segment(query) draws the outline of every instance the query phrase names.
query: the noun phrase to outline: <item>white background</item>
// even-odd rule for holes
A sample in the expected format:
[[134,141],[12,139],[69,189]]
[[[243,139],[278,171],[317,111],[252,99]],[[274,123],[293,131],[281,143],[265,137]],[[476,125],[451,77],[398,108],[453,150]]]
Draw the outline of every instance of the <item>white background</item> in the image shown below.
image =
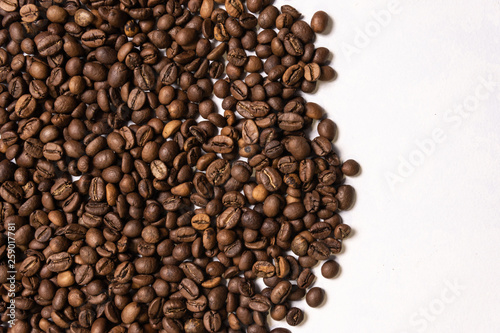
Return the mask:
[[[500,254],[500,110],[500,2],[496,0],[411,0],[390,2],[380,1],[309,0],[305,1],[278,1],[274,5],[290,4],[300,10],[308,22],[316,10],[323,10],[329,13],[334,22],[332,30],[318,38],[316,45],[329,47],[334,53],[332,64],[339,74],[337,81],[321,85],[317,93],[305,97],[324,106],[339,128],[339,136],[335,144],[343,159],[354,158],[363,166],[362,176],[348,180],[357,190],[358,198],[354,209],[341,215],[355,230],[353,237],[345,241],[345,251],[337,258],[343,270],[337,279],[325,280],[317,269],[317,285],[325,288],[328,294],[326,304],[318,309],[308,308],[305,302],[296,304],[307,312],[307,320],[292,332],[378,333],[449,332],[500,332],[500,290],[499,286]],[[378,23],[375,14],[383,11],[386,15]],[[428,142],[421,149],[417,142]],[[488,86],[487,81],[499,82]]]

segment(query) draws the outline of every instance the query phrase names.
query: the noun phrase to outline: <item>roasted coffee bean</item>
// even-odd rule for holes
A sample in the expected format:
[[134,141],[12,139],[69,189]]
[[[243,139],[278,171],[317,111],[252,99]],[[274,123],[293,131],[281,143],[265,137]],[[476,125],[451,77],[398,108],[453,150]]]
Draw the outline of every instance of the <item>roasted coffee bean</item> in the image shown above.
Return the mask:
[[299,38],[297,38],[294,34],[290,33],[285,36],[284,41],[284,46],[286,50],[290,55],[295,56],[302,56],[304,53],[304,48],[302,43]]
[[305,268],[300,274],[297,279],[297,286],[301,289],[306,289],[314,282],[315,278],[314,274],[312,272],[309,268]]
[[321,136],[318,136],[312,141],[311,146],[316,154],[319,156],[325,156],[329,154],[332,150],[332,146],[330,141],[326,138]]
[[336,134],[336,126],[332,120],[328,119],[323,119],[318,125],[318,133],[329,140],[333,140],[335,138]]
[[280,128],[286,131],[297,131],[303,128],[304,124],[304,120],[303,117],[298,114],[289,112],[290,113],[284,113],[278,116],[278,124]]
[[189,279],[184,279],[180,282],[179,286],[179,290],[184,297],[189,300],[193,300],[199,297],[199,289],[195,282]]
[[265,261],[258,261],[253,265],[252,270],[256,276],[261,277],[270,277],[274,276],[275,272],[275,268],[273,264],[269,262]]
[[331,250],[327,245],[325,242],[320,241],[316,241],[309,245],[309,248],[307,252],[310,257],[316,260],[326,260],[330,255],[332,251]]
[[228,61],[235,66],[244,66],[248,58],[245,51],[244,50],[240,48],[236,48],[229,51],[227,57]]
[[23,190],[18,184],[12,181],[6,181],[1,185],[0,190],[0,195],[2,199],[9,203],[14,204],[20,203],[24,195]]
[[249,92],[248,87],[244,82],[240,80],[236,80],[230,87],[230,91],[233,97],[240,101],[245,100],[247,99]]
[[355,161],[351,159],[346,161],[342,164],[342,173],[347,176],[356,176],[360,171],[360,165]]
[[237,17],[241,16],[241,15],[244,11],[244,7],[241,1],[239,0],[226,0],[225,3],[225,8],[227,12],[230,16]]
[[102,30],[98,29],[92,29],[88,30],[81,36],[82,44],[90,48],[96,48],[101,46],[105,44],[106,39],[106,35]]
[[334,233],[335,238],[339,239],[343,239],[349,236],[351,230],[350,226],[349,226],[345,224],[340,224],[335,228]]
[[292,289],[292,285],[289,281],[283,280],[285,281],[281,281],[272,289],[270,300],[275,304],[281,304],[286,301],[286,300]]
[[73,261],[73,260],[70,254],[66,252],[59,252],[61,253],[54,254],[47,258],[47,266],[50,271],[55,272],[61,272],[66,270],[72,265]]
[[197,230],[203,230],[207,229],[210,225],[210,216],[209,216],[206,214],[196,214],[191,220],[191,225]]
[[224,184],[229,178],[231,169],[230,164],[225,160],[221,159],[217,159],[208,166],[206,173],[207,178],[210,183],[217,186]]
[[260,181],[262,184],[266,189],[266,190],[271,191],[271,192],[276,191],[281,187],[282,183],[282,179],[277,170],[271,167],[266,167],[262,169],[262,170],[258,172],[257,176]]
[[30,277],[35,276],[36,273],[40,270],[41,266],[41,261],[39,257],[35,256],[28,256],[21,264],[19,271],[23,276]]
[[219,331],[222,325],[222,320],[221,315],[217,312],[213,311],[209,311],[204,314],[203,321],[203,322],[205,329],[209,332],[215,332]]
[[314,287],[309,290],[306,295],[306,301],[309,306],[314,308],[319,306],[323,303],[324,299],[324,290],[318,287]]
[[15,105],[15,112],[18,117],[23,118],[27,118],[33,115],[35,111],[36,106],[36,102],[35,98],[31,95],[29,94],[25,94],[20,97],[17,101]]
[[335,277],[338,273],[340,269],[339,265],[336,261],[332,260],[329,260],[324,263],[321,268],[322,275],[326,278],[331,278]]
[[234,144],[233,140],[229,137],[222,135],[218,135],[213,138],[211,142],[211,146],[213,151],[217,153],[226,154],[224,153],[229,153],[233,150],[234,146]]
[[321,67],[316,63],[309,63],[311,64],[307,64],[304,68],[304,79],[310,82],[316,82],[321,76]]
[[327,13],[323,11],[317,11],[313,16],[311,20],[311,27],[313,31],[317,33],[321,33],[325,31],[326,27],[327,27],[329,18]]
[[286,316],[286,320],[289,325],[292,326],[296,326],[302,323],[304,316],[303,312],[299,308],[293,307],[288,312]]
[[271,305],[271,303],[268,298],[260,294],[257,294],[251,298],[248,305],[250,309],[251,309],[258,312],[266,312],[270,309]]
[[304,74],[304,68],[297,64],[288,68],[284,73],[282,79],[283,83],[288,86],[292,86],[296,84],[303,78]]
[[354,203],[355,198],[355,194],[354,189],[352,186],[348,185],[343,185],[338,188],[337,195],[336,193],[335,197],[338,201],[340,210],[347,210],[351,208]]

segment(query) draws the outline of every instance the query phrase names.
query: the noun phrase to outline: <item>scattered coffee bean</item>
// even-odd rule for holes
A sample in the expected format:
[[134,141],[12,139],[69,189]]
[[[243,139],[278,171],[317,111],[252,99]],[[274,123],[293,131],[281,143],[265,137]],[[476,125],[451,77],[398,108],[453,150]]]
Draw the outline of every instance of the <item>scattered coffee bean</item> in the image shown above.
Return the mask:
[[306,297],[306,301],[309,306],[314,308],[319,306],[323,303],[324,299],[324,290],[318,287],[313,287],[307,292]]
[[338,273],[340,269],[340,267],[338,263],[336,261],[332,260],[328,260],[322,265],[321,269],[322,275],[326,278],[331,278],[335,277]]
[[317,11],[313,16],[311,20],[311,27],[315,33],[321,33],[325,31],[326,27],[327,27],[329,18],[327,13],[323,11]]
[[342,171],[344,175],[349,176],[356,176],[360,171],[360,165],[355,161],[351,159],[346,161],[342,164]]
[[304,319],[304,315],[302,310],[298,308],[294,307],[288,311],[288,312],[286,316],[286,322],[291,326],[296,326],[302,323],[303,319]]

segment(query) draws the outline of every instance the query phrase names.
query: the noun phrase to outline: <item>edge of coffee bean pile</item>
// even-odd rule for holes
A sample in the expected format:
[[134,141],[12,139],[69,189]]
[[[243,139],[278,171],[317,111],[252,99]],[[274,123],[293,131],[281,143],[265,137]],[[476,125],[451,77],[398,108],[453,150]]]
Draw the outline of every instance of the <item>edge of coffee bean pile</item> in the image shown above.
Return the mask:
[[[289,329],[269,326],[269,318],[295,326],[304,322],[304,311],[295,302],[304,299],[310,308],[323,305],[325,292],[314,285],[316,278],[311,268],[320,264],[323,277],[334,278],[340,270],[335,258],[351,230],[338,213],[351,208],[356,198],[353,187],[345,183],[345,176],[355,176],[361,169],[355,160],[341,161],[332,144],[338,130],[320,105],[306,100],[320,82],[335,79],[328,48],[314,46],[315,34],[324,32],[331,23],[327,12],[317,11],[309,22],[292,5],[275,6],[268,0],[0,0],[0,295],[1,332],[137,333],[141,332],[190,333],[216,332],[287,333]],[[309,137],[317,128],[318,137]]]

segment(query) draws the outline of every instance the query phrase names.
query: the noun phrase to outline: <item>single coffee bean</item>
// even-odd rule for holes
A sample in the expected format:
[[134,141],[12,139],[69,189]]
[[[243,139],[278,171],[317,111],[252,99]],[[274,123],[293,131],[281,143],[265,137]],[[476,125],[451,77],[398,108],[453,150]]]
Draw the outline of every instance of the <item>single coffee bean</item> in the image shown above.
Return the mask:
[[338,188],[337,194],[335,196],[339,203],[339,208],[343,210],[347,210],[351,208],[354,203],[355,198],[355,194],[354,189],[352,186],[348,185],[343,185]]
[[275,272],[275,267],[270,262],[264,261],[258,261],[253,265],[252,270],[256,276],[261,277],[269,277],[274,276]]
[[255,311],[260,312],[266,312],[270,309],[271,305],[271,303],[268,298],[260,294],[257,294],[251,298],[249,304],[248,303],[249,308]]
[[299,38],[297,38],[294,34],[290,33],[285,36],[284,43],[285,48],[288,53],[293,56],[302,56],[304,53],[304,48],[302,43]]
[[16,204],[20,202],[24,196],[22,188],[16,183],[12,181],[6,181],[1,185],[0,190],[0,195],[2,199],[9,203],[14,204]]
[[289,310],[289,311],[286,316],[286,320],[289,325],[292,326],[296,326],[302,323],[302,322],[304,318],[303,312],[299,308],[293,307]]
[[290,293],[292,289],[292,284],[288,281],[285,280],[280,282],[272,289],[270,300],[275,304],[282,304],[286,299]]
[[313,31],[317,33],[321,33],[324,32],[328,24],[328,15],[326,12],[322,11],[317,11],[313,16],[311,20],[311,27]]
[[197,230],[203,230],[207,229],[210,225],[210,216],[206,214],[196,214],[191,220],[191,225]]
[[223,154],[228,153],[229,153],[233,150],[234,146],[234,144],[233,140],[229,137],[222,135],[217,135],[212,139],[211,146],[214,152]]
[[346,161],[342,164],[342,173],[347,176],[356,176],[360,171],[360,165],[355,161],[351,159]]
[[304,120],[303,117],[298,114],[289,112],[288,113],[284,113],[278,116],[278,124],[280,128],[286,131],[297,131],[303,128],[304,124]]
[[245,51],[244,50],[240,48],[236,48],[229,51],[227,56],[227,60],[232,64],[235,66],[244,66],[248,58]]
[[47,258],[47,266],[50,271],[55,272],[60,272],[65,271],[72,265],[73,261],[73,260],[70,254],[66,252],[62,252],[60,253],[54,254]]
[[321,76],[321,67],[316,63],[309,63],[311,64],[307,64],[304,68],[304,77],[307,81],[312,82],[316,82]]
[[337,131],[336,126],[332,120],[328,119],[323,119],[318,125],[318,133],[329,140],[333,140],[335,138],[336,134]]
[[304,74],[304,68],[297,64],[288,68],[284,73],[282,79],[283,83],[288,86],[292,86],[296,84],[303,78]]
[[323,303],[324,299],[324,290],[318,287],[314,287],[309,290],[306,295],[306,301],[309,306],[314,308],[319,306]]
[[215,332],[219,331],[222,326],[222,319],[221,315],[217,312],[213,311],[209,311],[207,312],[206,312],[203,318],[203,324],[206,330],[210,332]]
[[340,224],[335,228],[334,232],[335,238],[339,239],[343,239],[349,236],[351,230],[350,226],[349,226],[345,224]]

